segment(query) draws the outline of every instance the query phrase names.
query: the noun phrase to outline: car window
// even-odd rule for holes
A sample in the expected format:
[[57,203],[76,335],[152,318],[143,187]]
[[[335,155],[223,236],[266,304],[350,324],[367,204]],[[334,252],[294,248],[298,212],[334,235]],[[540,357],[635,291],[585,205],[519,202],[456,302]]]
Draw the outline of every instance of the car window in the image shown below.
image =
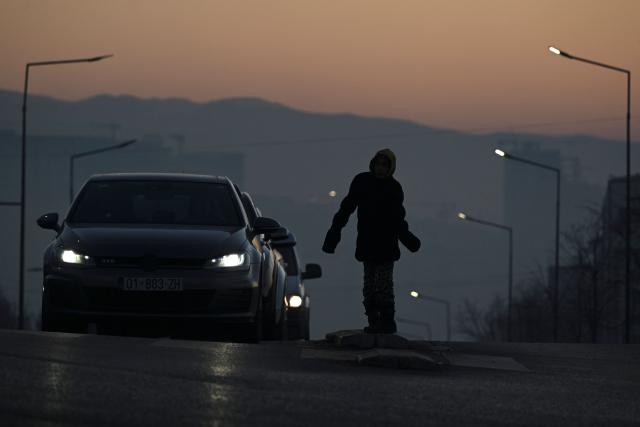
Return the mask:
[[225,226],[241,226],[242,222],[230,189],[228,185],[215,183],[179,181],[96,181],[86,184],[69,218],[69,222],[77,224],[86,223],[121,223]]

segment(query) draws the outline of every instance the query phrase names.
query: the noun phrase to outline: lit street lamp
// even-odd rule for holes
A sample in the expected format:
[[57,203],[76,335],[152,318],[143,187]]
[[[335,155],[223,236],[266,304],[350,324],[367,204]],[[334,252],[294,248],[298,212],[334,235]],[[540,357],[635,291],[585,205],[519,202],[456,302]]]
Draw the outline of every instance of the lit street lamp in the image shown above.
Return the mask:
[[630,280],[631,232],[631,210],[630,206],[631,196],[631,181],[630,177],[631,173],[630,158],[630,130],[631,86],[631,71],[626,69],[579,57],[570,54],[550,45],[549,51],[557,55],[573,60],[575,60],[626,74],[627,78],[627,102],[626,125],[626,221],[625,252],[625,323],[624,342],[629,344],[630,334]]
[[509,253],[508,258],[508,301],[507,324],[507,341],[511,342],[512,336],[512,298],[513,276],[513,231],[512,227],[478,219],[461,212],[457,214],[460,219],[504,230],[508,232]]
[[76,159],[118,149],[124,148],[136,142],[136,139],[131,139],[113,146],[106,147],[85,152],[73,154],[70,158],[70,165],[69,188],[69,196],[70,204],[73,200],[74,194],[74,163]]
[[417,299],[421,299],[438,303],[444,304],[446,308],[447,334],[447,341],[451,341],[451,329],[450,306],[450,302],[446,300],[427,296],[415,290],[413,290],[408,294],[412,297]]
[[24,257],[25,235],[25,211],[26,167],[26,138],[27,116],[27,100],[29,76],[30,67],[41,66],[71,64],[75,63],[94,62],[114,56],[112,55],[104,55],[94,57],[64,60],[33,62],[27,63],[25,67],[25,78],[23,95],[22,116],[22,131],[21,176],[20,217],[19,279],[19,329],[23,329],[24,317]]
[[559,285],[559,246],[560,224],[560,194],[561,172],[559,168],[554,167],[515,156],[507,153],[500,149],[496,149],[495,154],[506,159],[512,160],[555,172],[556,176],[556,205],[555,228],[555,260],[554,283],[552,302],[553,332],[553,338],[554,342],[557,341],[558,329],[558,307]]

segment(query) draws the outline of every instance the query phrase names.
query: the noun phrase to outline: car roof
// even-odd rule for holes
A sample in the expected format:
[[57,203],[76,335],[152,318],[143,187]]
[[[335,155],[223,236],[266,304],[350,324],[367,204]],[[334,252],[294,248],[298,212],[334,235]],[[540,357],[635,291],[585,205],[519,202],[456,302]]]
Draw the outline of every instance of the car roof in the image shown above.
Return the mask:
[[107,174],[100,174],[94,175],[89,178],[89,181],[172,181],[205,182],[231,184],[230,180],[224,176],[219,176],[177,173],[109,173]]
[[241,192],[241,198],[242,198],[248,201],[248,202],[252,207],[253,209],[257,211],[258,209],[249,193],[245,191]]

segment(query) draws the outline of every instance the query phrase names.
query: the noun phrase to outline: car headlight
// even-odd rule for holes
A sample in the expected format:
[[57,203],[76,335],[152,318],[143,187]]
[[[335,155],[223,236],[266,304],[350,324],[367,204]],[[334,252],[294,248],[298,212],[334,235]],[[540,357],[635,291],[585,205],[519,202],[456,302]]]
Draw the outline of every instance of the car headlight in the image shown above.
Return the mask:
[[303,301],[301,297],[297,295],[293,295],[288,298],[288,306],[292,308],[297,308],[301,306]]
[[208,268],[231,269],[248,269],[249,265],[249,258],[247,254],[243,253],[236,253],[234,254],[230,254],[215,258],[209,260],[206,265]]
[[72,250],[61,250],[60,255],[60,260],[65,263],[70,264],[76,264],[89,265],[93,264],[93,259],[89,256],[77,253]]

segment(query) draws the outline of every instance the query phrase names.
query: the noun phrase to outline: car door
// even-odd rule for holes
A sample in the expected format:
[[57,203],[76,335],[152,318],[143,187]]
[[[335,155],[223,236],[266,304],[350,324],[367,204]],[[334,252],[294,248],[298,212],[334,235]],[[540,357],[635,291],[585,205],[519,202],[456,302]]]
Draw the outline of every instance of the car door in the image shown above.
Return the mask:
[[[275,258],[269,243],[265,240],[264,235],[256,235],[251,243],[261,252],[263,259],[262,266],[261,281],[263,285],[262,291],[263,297],[267,297],[274,283],[275,269]],[[247,215],[251,227],[259,215],[258,211],[248,193],[244,192],[240,193],[240,198]]]

